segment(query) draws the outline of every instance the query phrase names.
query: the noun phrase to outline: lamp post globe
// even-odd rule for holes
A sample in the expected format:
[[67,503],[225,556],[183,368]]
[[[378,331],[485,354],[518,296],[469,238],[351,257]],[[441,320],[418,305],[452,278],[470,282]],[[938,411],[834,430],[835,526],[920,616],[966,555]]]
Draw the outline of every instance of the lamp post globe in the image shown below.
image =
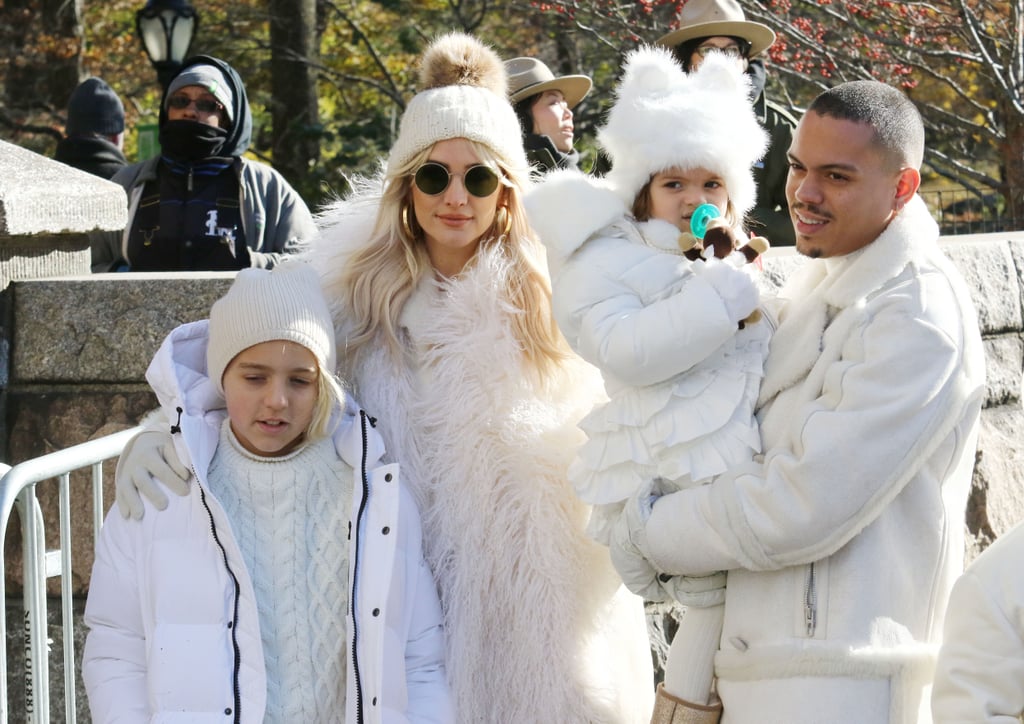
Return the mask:
[[199,15],[193,6],[186,0],[147,0],[146,6],[136,12],[136,29],[151,64],[156,71],[161,86],[165,89],[187,55],[199,23]]

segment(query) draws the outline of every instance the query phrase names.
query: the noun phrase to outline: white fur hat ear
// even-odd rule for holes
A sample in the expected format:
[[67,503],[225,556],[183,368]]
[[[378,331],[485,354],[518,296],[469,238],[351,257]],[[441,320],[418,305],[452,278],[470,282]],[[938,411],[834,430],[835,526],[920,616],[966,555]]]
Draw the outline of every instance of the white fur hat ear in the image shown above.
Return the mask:
[[632,206],[635,196],[655,173],[671,168],[707,168],[722,177],[731,200],[738,213],[744,214],[754,206],[756,194],[751,168],[767,148],[767,135],[758,123],[751,104],[749,83],[732,60],[711,54],[697,70],[687,76],[668,50],[660,47],[640,47],[627,57],[614,105],[609,112],[606,124],[599,132],[598,139],[613,161],[608,181],[628,206]]
[[672,55],[652,46],[647,53],[636,51],[626,61],[624,73],[619,85],[618,96],[621,99],[627,98],[636,99],[647,97],[654,97],[661,93],[668,93],[674,84],[680,83],[683,79],[678,65]]
[[716,92],[729,93],[749,99],[750,89],[750,83],[747,77],[742,73],[738,72],[735,60],[719,53],[711,53],[702,62],[700,68],[691,72],[689,76],[696,87],[702,91],[712,93]]

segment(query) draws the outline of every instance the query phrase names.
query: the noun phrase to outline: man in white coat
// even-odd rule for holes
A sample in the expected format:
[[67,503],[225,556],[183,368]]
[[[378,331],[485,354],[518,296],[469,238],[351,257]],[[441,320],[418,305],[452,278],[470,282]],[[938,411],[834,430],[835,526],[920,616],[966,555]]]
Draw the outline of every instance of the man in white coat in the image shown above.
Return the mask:
[[701,575],[728,570],[724,627],[715,664],[724,722],[892,724],[930,721],[928,695],[950,587],[962,569],[964,512],[971,479],[984,386],[984,359],[976,315],[963,281],[937,245],[938,229],[918,192],[925,136],[918,111],[900,91],[876,81],[856,81],[828,90],[816,98],[797,127],[789,153],[787,193],[798,252],[810,258],[792,276],[779,296],[778,327],[772,342],[758,404],[765,455],[702,486],[661,497],[636,495],[618,522],[612,549],[617,568],[631,588],[660,575]]

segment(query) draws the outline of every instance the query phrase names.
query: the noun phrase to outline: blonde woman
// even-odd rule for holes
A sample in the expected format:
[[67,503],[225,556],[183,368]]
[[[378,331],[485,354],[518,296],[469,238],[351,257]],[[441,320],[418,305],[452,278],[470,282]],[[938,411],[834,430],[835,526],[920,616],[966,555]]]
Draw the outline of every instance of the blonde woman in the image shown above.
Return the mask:
[[589,508],[575,497],[566,469],[582,437],[575,425],[599,395],[600,379],[569,352],[553,321],[543,250],[527,223],[521,197],[529,170],[516,117],[506,99],[506,74],[498,56],[474,39],[458,33],[441,37],[425,52],[421,65],[421,90],[409,103],[383,175],[320,215],[321,234],[309,256],[320,272],[337,328],[339,370],[369,411],[385,411],[378,428],[414,490],[423,515],[425,555],[437,581],[445,620],[448,674],[459,722],[583,722],[648,722],[653,702],[653,677],[641,600],[623,588],[605,549],[584,534]]

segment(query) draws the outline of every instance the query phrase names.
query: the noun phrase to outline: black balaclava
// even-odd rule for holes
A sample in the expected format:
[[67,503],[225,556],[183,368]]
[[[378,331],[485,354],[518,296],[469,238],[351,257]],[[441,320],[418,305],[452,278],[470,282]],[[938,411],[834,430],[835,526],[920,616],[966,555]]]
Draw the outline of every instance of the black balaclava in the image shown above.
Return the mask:
[[210,158],[228,158],[241,156],[250,145],[252,132],[252,117],[245,88],[238,73],[227,63],[214,57],[198,55],[187,59],[176,74],[175,79],[192,67],[198,65],[208,65],[219,71],[228,85],[231,104],[229,114],[232,119],[228,128],[218,128],[195,121],[185,120],[169,121],[166,110],[167,92],[162,99],[159,124],[159,137],[163,156],[173,161],[186,164]]

